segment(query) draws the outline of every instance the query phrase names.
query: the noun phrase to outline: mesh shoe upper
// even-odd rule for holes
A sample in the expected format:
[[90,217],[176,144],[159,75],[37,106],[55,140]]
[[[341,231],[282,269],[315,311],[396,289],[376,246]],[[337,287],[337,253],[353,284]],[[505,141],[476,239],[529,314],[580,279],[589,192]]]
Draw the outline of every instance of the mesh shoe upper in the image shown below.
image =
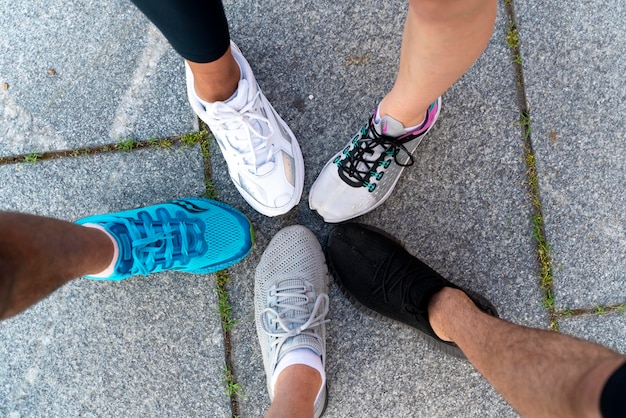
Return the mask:
[[341,222],[365,214],[382,204],[391,194],[404,168],[414,163],[412,154],[438,117],[441,102],[439,98],[428,109],[424,123],[414,131],[407,133],[401,123],[387,115],[376,123],[374,115],[351,140],[344,149],[336,154],[325,166],[312,186],[309,196],[309,207],[320,214],[326,222]]
[[[342,224],[332,231],[328,240],[327,255],[333,276],[350,301],[363,311],[398,321],[416,328],[422,337],[434,347],[456,357],[463,358],[463,354],[454,343],[444,341],[438,338],[431,327],[428,318],[428,304],[432,296],[444,287],[460,288],[444,278],[424,263],[410,254],[398,243],[386,236],[366,226],[358,224]],[[480,295],[466,291],[478,307],[492,315],[497,316],[496,308]]]
[[231,207],[220,202],[199,198],[186,198],[128,211],[92,216],[78,220],[77,224],[93,224],[101,226],[115,238],[119,248],[119,257],[112,276],[105,280],[118,280],[135,275],[146,275],[150,273],[168,270],[202,274],[214,272],[225,268],[243,259],[251,250],[253,235],[250,223],[245,216]]
[[[303,226],[291,226],[280,231],[272,240],[265,251],[257,268],[255,278],[255,313],[257,333],[262,351],[270,398],[273,398],[273,389],[270,384],[272,374],[281,358],[290,351],[300,348],[307,348],[318,354],[324,365],[326,356],[326,316],[328,312],[328,272],[321,247],[314,234]],[[316,416],[320,415],[326,401],[325,391],[315,406]]]
[[199,117],[208,125],[214,135],[228,166],[230,176],[240,193],[254,209],[267,216],[276,216],[286,213],[298,203],[302,194],[304,178],[304,165],[302,156],[297,140],[287,125],[276,112],[259,88],[251,68],[236,45],[231,42],[232,53],[240,67],[242,76],[235,94],[228,101],[203,104],[197,97],[194,89],[193,74],[186,64],[187,87],[190,104]]

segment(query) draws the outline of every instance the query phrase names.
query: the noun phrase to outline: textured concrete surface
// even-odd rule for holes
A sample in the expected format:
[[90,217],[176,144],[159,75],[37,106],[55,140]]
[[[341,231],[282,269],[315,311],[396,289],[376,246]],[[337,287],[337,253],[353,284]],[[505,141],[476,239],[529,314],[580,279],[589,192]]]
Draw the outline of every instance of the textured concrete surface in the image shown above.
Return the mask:
[[126,0],[116,0],[105,2],[85,1],[68,3],[58,0],[47,2],[44,8],[39,0],[16,1],[8,0],[0,3],[0,25],[2,32],[0,39],[0,78],[10,87],[0,95],[0,156],[76,148],[109,143],[128,138],[141,139],[179,134],[193,130],[195,121],[186,103],[183,62],[171,49],[160,33]]
[[[23,314],[0,324],[0,380],[0,416],[157,416],[166,411],[173,415],[226,416],[230,414],[230,405],[226,397],[221,394],[224,364],[224,345],[216,303],[214,275],[194,276],[177,273],[161,273],[146,278],[138,277],[115,283],[80,280],[72,282]],[[167,150],[140,150],[130,153],[115,153],[1,166],[0,171],[5,182],[0,190],[1,209],[33,213],[70,220],[92,214],[122,210],[156,203],[176,197],[199,195],[204,191],[202,158],[198,148],[174,147]],[[215,390],[220,396],[205,396]]]
[[626,65],[626,30],[622,23],[626,17],[626,9],[620,0],[608,1],[564,2],[548,7],[532,1],[516,2],[520,25],[527,94],[531,109],[533,143],[537,154],[537,164],[540,174],[539,180],[545,212],[546,232],[554,254],[556,301],[559,308],[588,308],[600,305],[624,303],[626,298],[626,191],[623,186],[626,163],[624,144],[626,137],[626,90],[624,76]]
[[[215,277],[163,273],[111,283],[76,280],[19,316],[0,325],[0,416],[232,416],[231,406],[223,386],[224,341],[216,311]],[[530,0],[515,0],[547,237],[554,257],[557,310],[626,304],[625,282],[624,194],[620,182],[626,171],[622,142],[626,131],[625,110],[623,9],[618,2],[543,5]],[[492,300],[503,318],[524,325],[547,328],[551,317],[542,303],[521,132],[514,71],[504,38],[509,24],[501,4],[496,29],[484,56],[444,95],[441,119],[415,154],[415,164],[406,170],[389,202],[357,220],[390,231],[411,251],[454,282],[479,291]],[[250,62],[265,93],[299,138],[306,164],[305,191],[299,206],[286,215],[269,219],[253,211],[232,186],[218,148],[212,146],[211,178],[220,199],[242,210],[251,220],[258,239],[249,257],[226,271],[232,282],[227,286],[236,322],[230,340],[234,374],[245,396],[238,400],[241,417],[262,416],[269,403],[254,323],[253,278],[257,262],[273,235],[286,225],[305,224],[324,241],[332,227],[307,208],[307,192],[326,160],[354,134],[394,82],[406,2],[263,2],[226,0],[232,35]],[[186,101],[182,63],[156,30],[126,1],[64,3],[11,0],[0,4],[0,82],[10,84],[0,95],[0,157],[115,143],[122,138],[147,139],[194,131],[198,124]],[[327,375],[330,389],[327,416],[506,417],[518,415],[471,365],[430,350],[409,328],[364,316],[346,301],[331,279]],[[204,160],[199,146],[168,148],[149,147],[129,152],[109,152],[19,164],[0,164],[0,208],[73,220],[94,213],[121,210],[204,192]],[[623,313],[592,314],[557,319],[561,331],[626,352]]]

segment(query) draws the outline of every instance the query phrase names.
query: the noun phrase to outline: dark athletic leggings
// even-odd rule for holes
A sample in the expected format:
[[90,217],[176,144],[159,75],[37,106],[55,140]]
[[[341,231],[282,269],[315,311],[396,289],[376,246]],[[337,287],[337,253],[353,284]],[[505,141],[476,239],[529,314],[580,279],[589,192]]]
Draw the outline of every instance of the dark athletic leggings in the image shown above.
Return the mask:
[[132,0],[135,5],[155,24],[176,51],[184,58],[192,62],[205,63],[214,61],[221,57],[228,49],[230,40],[227,21],[221,0]]

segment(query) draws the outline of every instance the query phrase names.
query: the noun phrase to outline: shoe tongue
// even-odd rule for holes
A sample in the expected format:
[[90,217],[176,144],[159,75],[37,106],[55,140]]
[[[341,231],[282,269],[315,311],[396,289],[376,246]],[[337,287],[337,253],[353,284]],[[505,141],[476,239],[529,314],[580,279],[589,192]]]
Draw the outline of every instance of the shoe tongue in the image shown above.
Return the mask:
[[[300,289],[303,285],[302,280],[294,279],[287,279],[280,282],[279,286],[282,288]],[[283,304],[292,306],[298,304],[296,303],[301,302],[304,296],[299,295],[297,296],[289,297],[282,300]],[[284,315],[288,318],[292,318],[296,317],[296,310],[292,309],[288,309],[283,311]],[[297,325],[291,324],[290,328],[295,328]]]
[[248,81],[244,79],[239,79],[238,87],[234,94],[227,100],[224,102],[234,109],[238,111],[240,110],[248,103],[249,99],[248,97],[249,87]]
[[[232,108],[238,111],[242,110],[252,99],[250,86],[248,80],[241,78],[236,91],[225,103]],[[268,153],[267,148],[263,147],[255,151],[256,161],[254,170],[250,170],[253,175],[263,175],[271,172],[274,167],[273,161],[267,159]],[[266,135],[268,127],[263,125],[258,120],[250,120],[254,129]],[[251,151],[248,146],[243,146],[247,151]],[[257,145],[257,142],[253,140],[253,145]]]
[[390,116],[383,116],[378,123],[374,122],[374,127],[377,133],[383,135],[393,137],[397,137],[402,135],[406,133],[405,129],[402,123],[398,121]]

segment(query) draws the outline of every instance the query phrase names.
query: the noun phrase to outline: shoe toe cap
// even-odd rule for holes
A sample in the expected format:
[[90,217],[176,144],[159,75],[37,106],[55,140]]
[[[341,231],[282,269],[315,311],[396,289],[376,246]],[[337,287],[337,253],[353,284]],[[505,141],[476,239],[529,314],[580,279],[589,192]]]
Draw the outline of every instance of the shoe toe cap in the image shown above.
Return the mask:
[[326,222],[332,223],[336,223],[348,220],[361,215],[369,211],[371,207],[375,204],[375,200],[362,188],[355,188],[347,185],[337,178],[325,177],[320,176],[311,189],[309,197],[309,207],[323,217]]

